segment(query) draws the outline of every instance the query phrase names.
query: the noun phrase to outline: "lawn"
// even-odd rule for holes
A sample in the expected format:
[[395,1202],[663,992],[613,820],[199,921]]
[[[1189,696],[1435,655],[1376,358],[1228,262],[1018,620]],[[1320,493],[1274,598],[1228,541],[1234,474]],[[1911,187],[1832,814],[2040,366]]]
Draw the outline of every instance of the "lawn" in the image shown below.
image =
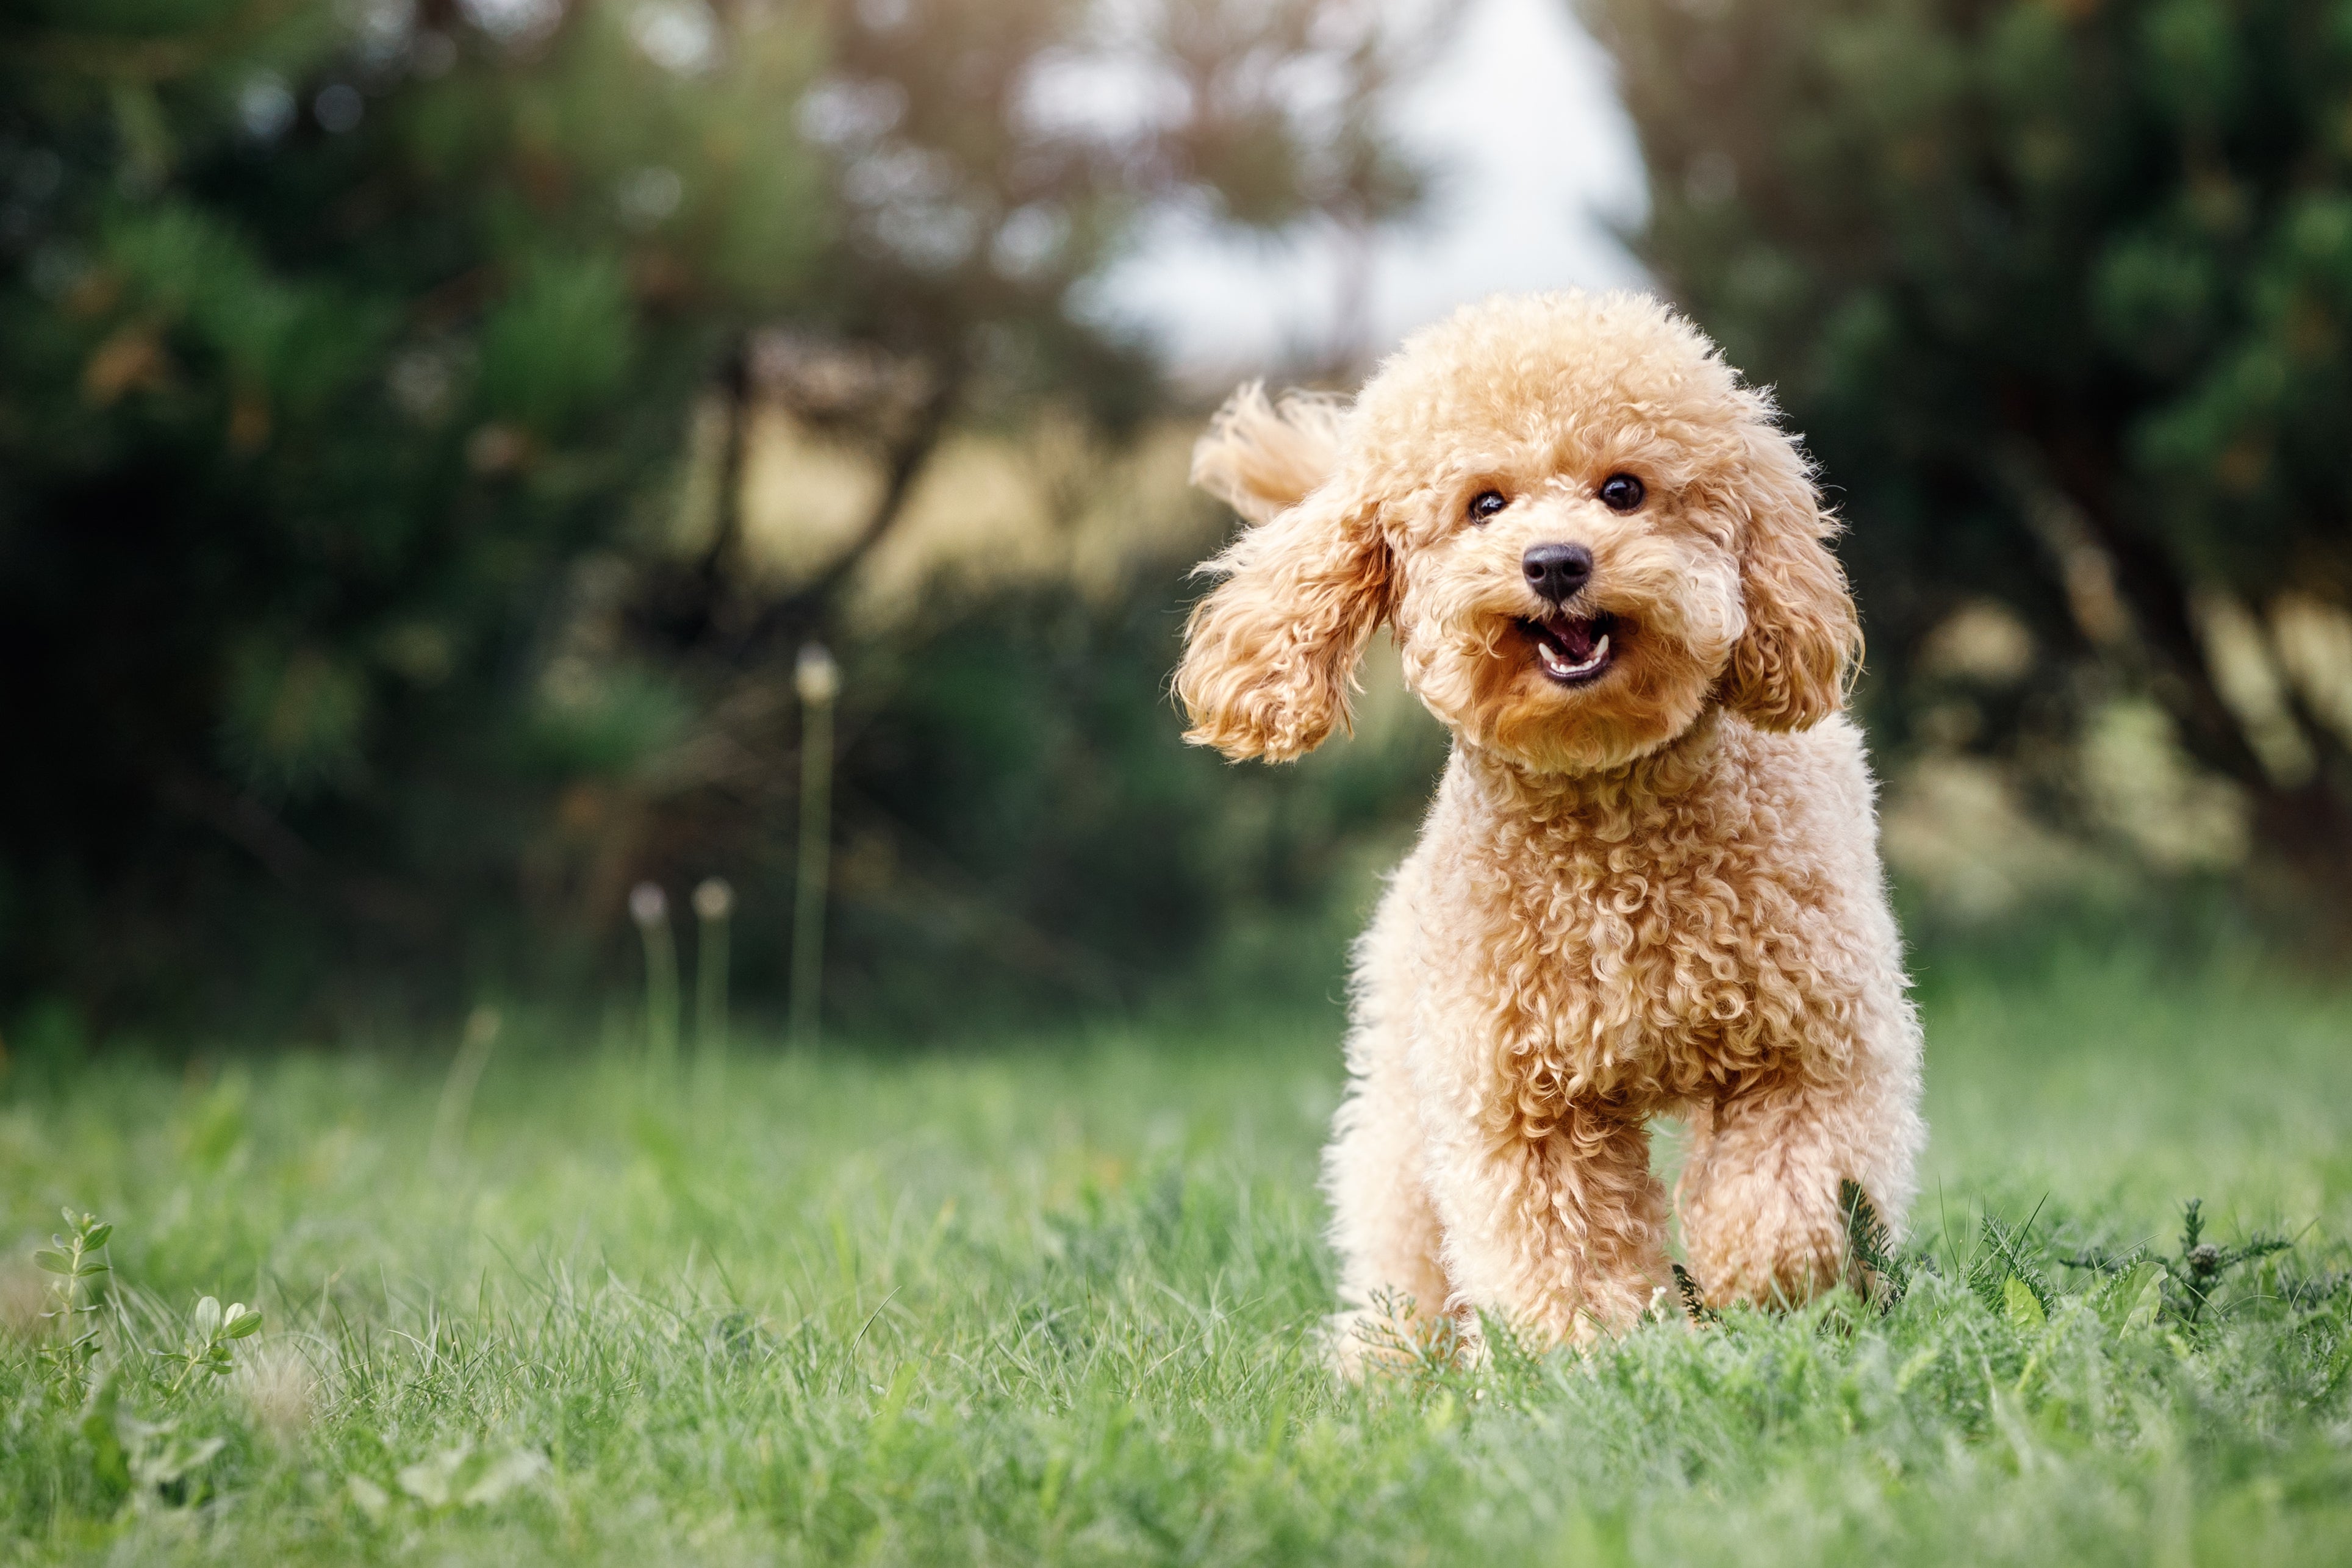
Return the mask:
[[[2019,970],[1925,966],[1933,1140],[1903,1299],[1885,1313],[1854,1297],[1698,1328],[1667,1317],[1588,1357],[1499,1354],[1475,1371],[1422,1367],[1350,1388],[1321,1370],[1312,1335],[1331,1291],[1312,1176],[1337,1082],[1334,1017],[1209,1031],[1173,1028],[795,1054],[740,1041],[723,1077],[650,1074],[617,1026],[584,1038],[510,1018],[467,1104],[449,1041],[378,1054],[204,1054],[186,1070],[118,1056],[0,1085],[0,1561],[1197,1562],[2342,1563],[2352,1552],[2352,994],[2260,967],[2067,953]],[[2294,1247],[2227,1270],[2200,1302],[2158,1268],[2067,1268],[2080,1249],[2179,1250],[2181,1201],[2197,1196],[2211,1244],[2284,1232]],[[58,1279],[32,1266],[67,1204],[112,1224],[79,1357],[41,1323]],[[260,1307],[261,1331],[238,1339],[196,1309],[202,1295]]]

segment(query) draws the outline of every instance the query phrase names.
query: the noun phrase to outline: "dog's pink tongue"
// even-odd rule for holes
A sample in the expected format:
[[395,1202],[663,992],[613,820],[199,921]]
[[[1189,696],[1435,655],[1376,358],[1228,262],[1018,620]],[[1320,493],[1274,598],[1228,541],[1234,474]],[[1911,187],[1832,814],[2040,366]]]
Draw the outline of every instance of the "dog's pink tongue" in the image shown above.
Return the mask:
[[1593,651],[1594,642],[1591,621],[1582,618],[1560,618],[1553,621],[1549,627],[1569,660],[1574,664],[1581,664],[1590,659]]

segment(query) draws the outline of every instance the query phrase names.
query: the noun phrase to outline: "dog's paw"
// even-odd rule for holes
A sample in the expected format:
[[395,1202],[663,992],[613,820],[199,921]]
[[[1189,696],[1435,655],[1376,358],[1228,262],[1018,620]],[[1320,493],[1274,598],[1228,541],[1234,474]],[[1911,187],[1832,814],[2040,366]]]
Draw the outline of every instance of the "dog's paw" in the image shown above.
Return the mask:
[[1836,1284],[1843,1267],[1843,1224],[1832,1193],[1813,1194],[1760,1176],[1722,1180],[1683,1215],[1690,1272],[1703,1291],[1704,1305],[1713,1309],[1740,1302],[1769,1307],[1801,1304]]

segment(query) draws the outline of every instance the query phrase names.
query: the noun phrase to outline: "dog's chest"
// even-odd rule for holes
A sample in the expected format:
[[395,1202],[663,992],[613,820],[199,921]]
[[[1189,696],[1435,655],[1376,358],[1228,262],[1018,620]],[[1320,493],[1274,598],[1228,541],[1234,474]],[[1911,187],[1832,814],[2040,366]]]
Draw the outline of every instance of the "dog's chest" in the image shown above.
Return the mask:
[[1801,1051],[1822,978],[1804,958],[1825,892],[1790,848],[1787,822],[1748,799],[1698,798],[1540,821],[1488,820],[1455,862],[1459,880],[1445,901],[1466,916],[1440,984],[1483,1012],[1491,1093],[1528,1117],[1576,1097],[1647,1105],[1733,1092]]

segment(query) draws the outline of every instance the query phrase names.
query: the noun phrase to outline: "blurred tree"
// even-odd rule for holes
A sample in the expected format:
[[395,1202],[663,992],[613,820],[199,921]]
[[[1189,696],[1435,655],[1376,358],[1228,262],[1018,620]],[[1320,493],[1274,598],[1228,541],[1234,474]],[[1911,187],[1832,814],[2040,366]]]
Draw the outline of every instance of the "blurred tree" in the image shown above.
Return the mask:
[[2158,699],[2190,753],[2244,789],[2259,847],[2340,916],[2352,918],[2352,733],[2274,639],[2284,619],[2352,604],[2352,13],[2327,0],[1593,0],[1587,6],[1616,53],[1653,175],[1654,212],[1640,249],[1662,278],[1751,374],[1772,382],[1819,457],[1853,527],[1843,548],[1865,607],[1876,721],[1899,738],[1933,678],[1929,633],[1971,599],[2001,601],[2036,632],[2042,664],[2020,698],[1986,704],[1980,746],[2065,728],[2102,692],[2135,687]]
[[[772,699],[800,634],[824,622],[857,559],[887,532],[941,432],[1053,398],[1116,430],[1158,395],[1148,358],[1085,312],[1083,292],[1154,202],[1200,200],[1265,227],[1335,204],[1390,211],[1412,188],[1360,121],[1285,111],[1285,71],[1327,57],[1368,85],[1387,60],[1365,16],[1342,8],[1177,0],[1112,25],[1076,0],[913,0],[832,5],[756,0],[27,0],[0,20],[0,637],[11,759],[0,780],[0,997],[55,988],[116,1009],[205,1006],[426,956],[509,975],[551,911],[617,908],[618,865],[583,890],[561,846],[604,832],[614,794],[678,793],[695,747],[789,732]],[[877,451],[889,482],[850,549],[811,583],[782,595],[741,571],[734,473],[719,485],[718,528],[683,551],[674,522],[688,415],[718,393],[733,465],[763,341],[783,368],[851,361],[875,370],[834,413]]]
[[[1126,11],[1067,0],[896,0],[828,8],[826,67],[800,103],[799,122],[827,164],[831,223],[792,335],[738,338],[721,382],[730,407],[719,528],[697,570],[660,609],[672,636],[717,641],[736,660],[794,642],[823,621],[835,593],[899,517],[923,466],[957,415],[1003,427],[1050,399],[1115,432],[1132,425],[1159,391],[1141,345],[1107,329],[1083,293],[1121,253],[1155,204],[1192,200],[1237,226],[1272,233],[1317,216],[1360,227],[1391,219],[1419,200],[1422,180],[1382,135],[1376,117],[1408,43],[1381,24],[1377,6],[1325,0],[1174,0]],[[764,390],[805,419],[871,444],[885,481],[849,545],[820,573],[788,595],[767,594],[726,569],[740,548],[740,473],[750,401]]]

